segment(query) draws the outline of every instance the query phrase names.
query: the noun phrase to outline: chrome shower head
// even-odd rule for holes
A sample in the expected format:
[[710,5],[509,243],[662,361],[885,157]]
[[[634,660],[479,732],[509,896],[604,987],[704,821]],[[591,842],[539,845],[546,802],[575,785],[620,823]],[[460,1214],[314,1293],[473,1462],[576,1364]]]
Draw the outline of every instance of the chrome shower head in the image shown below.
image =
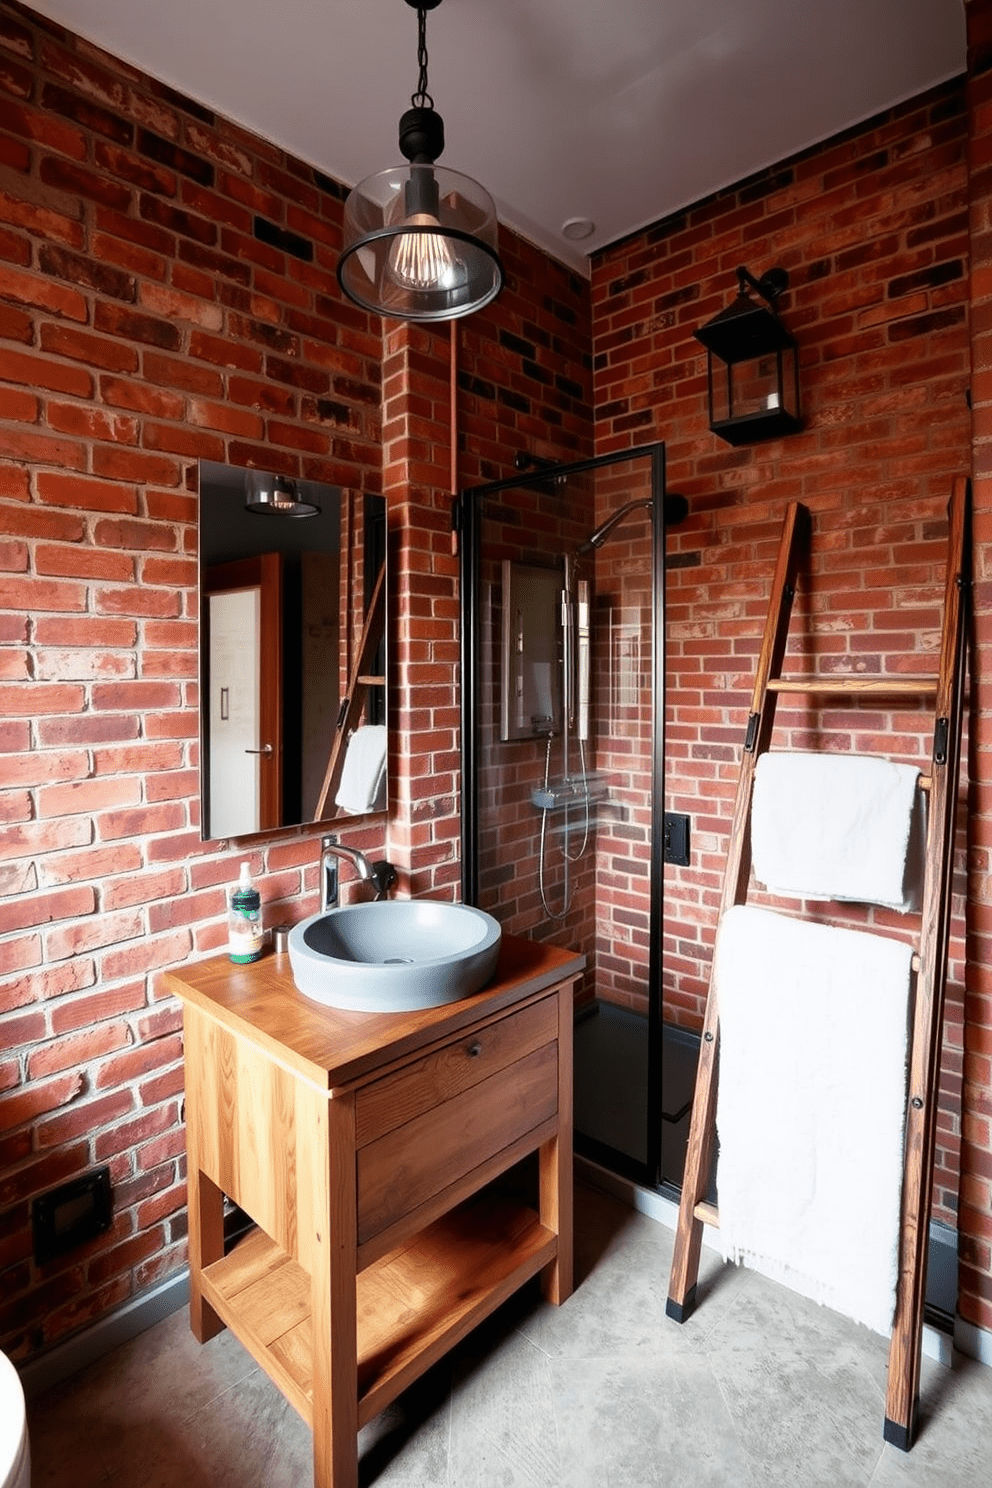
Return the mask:
[[[650,497],[632,501],[621,507],[596,528],[576,549],[577,554],[584,555],[600,547],[612,531],[627,515],[636,510],[643,509],[649,512],[653,509],[653,498]],[[676,525],[684,519],[688,512],[688,503],[685,497],[672,492],[664,497],[664,516],[666,526]]]

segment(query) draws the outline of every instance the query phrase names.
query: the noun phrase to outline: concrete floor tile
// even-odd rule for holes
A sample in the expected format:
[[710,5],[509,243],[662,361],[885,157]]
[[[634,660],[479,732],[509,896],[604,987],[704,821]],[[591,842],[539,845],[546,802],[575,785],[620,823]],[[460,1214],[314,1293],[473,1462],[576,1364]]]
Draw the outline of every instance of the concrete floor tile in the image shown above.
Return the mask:
[[552,1401],[549,1362],[545,1354],[510,1326],[508,1318],[494,1318],[461,1347],[456,1358],[452,1394],[448,1485],[452,1488],[555,1488],[572,1482],[561,1473],[559,1444]]
[[880,1336],[754,1273],[707,1340],[706,1351],[758,1482],[768,1487],[797,1488],[801,1485],[857,1488],[867,1483],[881,1453],[884,1398],[875,1374],[878,1359],[887,1357],[887,1343]]
[[870,1488],[912,1488],[916,1485],[941,1483],[949,1488],[986,1488],[992,1476],[992,1369],[955,1353],[951,1369],[924,1360],[920,1397],[920,1427],[916,1442],[908,1454],[886,1444],[875,1474],[870,1481]]
[[708,1362],[700,1356],[680,1360],[677,1365],[621,1359],[601,1360],[554,1360],[552,1366],[555,1409],[562,1448],[563,1479],[574,1488],[716,1488],[723,1484],[751,1485],[746,1458]]

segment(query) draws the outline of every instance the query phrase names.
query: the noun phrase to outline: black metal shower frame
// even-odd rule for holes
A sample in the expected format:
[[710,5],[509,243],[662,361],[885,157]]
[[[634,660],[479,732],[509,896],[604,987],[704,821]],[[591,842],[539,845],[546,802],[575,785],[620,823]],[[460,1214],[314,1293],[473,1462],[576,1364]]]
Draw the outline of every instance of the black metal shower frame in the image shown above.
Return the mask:
[[665,698],[665,445],[656,441],[580,462],[542,465],[533,472],[462,490],[454,501],[453,520],[459,543],[461,599],[461,845],[462,897],[466,904],[477,905],[479,889],[478,853],[479,833],[477,784],[479,757],[476,685],[481,672],[480,569],[483,501],[504,491],[535,488],[637,459],[650,460],[652,508],[652,800],[649,903],[647,1153],[645,1162],[576,1132],[575,1151],[619,1175],[654,1188],[661,1178],[663,1011],[663,945]]

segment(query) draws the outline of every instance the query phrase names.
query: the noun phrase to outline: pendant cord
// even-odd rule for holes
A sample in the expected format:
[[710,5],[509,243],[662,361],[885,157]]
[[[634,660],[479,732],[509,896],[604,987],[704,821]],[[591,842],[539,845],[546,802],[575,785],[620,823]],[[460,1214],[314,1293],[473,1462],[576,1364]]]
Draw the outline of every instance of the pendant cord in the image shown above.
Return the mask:
[[417,91],[411,96],[411,103],[416,108],[434,108],[434,101],[428,90],[428,56],[426,36],[426,9],[418,6],[418,56],[419,74]]

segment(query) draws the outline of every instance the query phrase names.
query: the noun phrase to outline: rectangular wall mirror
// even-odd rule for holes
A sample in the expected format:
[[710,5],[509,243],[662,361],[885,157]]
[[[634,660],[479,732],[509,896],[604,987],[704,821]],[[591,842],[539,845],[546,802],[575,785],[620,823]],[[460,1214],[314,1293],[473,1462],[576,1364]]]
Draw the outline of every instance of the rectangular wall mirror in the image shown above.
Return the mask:
[[314,482],[293,479],[201,460],[199,467],[200,727],[201,838],[241,837],[314,821],[338,821],[385,809],[387,803],[385,650],[386,526],[384,498]]

